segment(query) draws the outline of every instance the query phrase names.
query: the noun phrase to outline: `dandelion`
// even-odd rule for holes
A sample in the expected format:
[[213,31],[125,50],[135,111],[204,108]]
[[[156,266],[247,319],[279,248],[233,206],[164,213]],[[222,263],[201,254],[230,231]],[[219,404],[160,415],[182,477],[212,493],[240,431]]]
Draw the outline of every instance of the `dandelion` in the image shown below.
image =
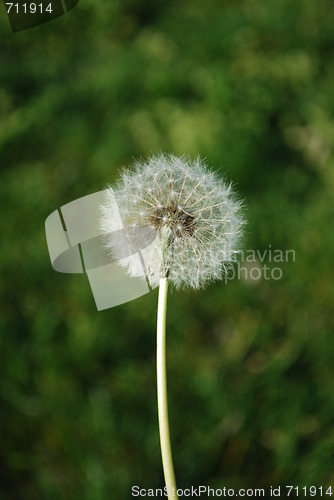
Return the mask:
[[[105,204],[101,208],[101,228],[105,236],[106,247],[120,259],[121,265],[126,266],[131,276],[145,278],[150,286],[160,282],[158,305],[157,330],[157,377],[158,411],[161,449],[164,473],[169,498],[175,498],[176,484],[170,442],[167,400],[165,331],[168,282],[177,288],[186,287],[198,289],[217,279],[221,279],[235,259],[244,222],[241,212],[241,204],[235,196],[231,184],[224,181],[215,173],[209,170],[199,158],[192,162],[187,158],[161,154],[152,157],[143,163],[137,162],[132,171],[126,170],[114,189],[110,187],[105,191]],[[132,255],[137,248],[143,248],[143,239],[151,237],[141,260]],[[111,234],[122,227],[128,237],[116,243]],[[124,252],[124,245],[129,247]]]
[[[130,274],[135,277],[147,277],[152,284],[163,277],[168,277],[168,281],[177,287],[186,286],[197,289],[216,279],[221,279],[234,259],[237,249],[243,221],[240,212],[240,203],[234,195],[230,184],[225,183],[213,172],[209,171],[199,158],[192,163],[184,158],[160,155],[151,158],[145,163],[136,163],[133,171],[124,172],[121,180],[114,189],[110,188],[106,191],[106,202],[102,209],[102,228],[105,234],[110,235],[119,228],[119,218],[115,216],[115,199],[125,230],[135,227],[144,229],[131,234],[131,243],[134,249],[142,247],[141,239],[145,233],[144,228],[150,228],[157,233],[156,244],[151,247],[145,261],[146,266],[138,265],[138,259],[121,259],[121,263],[127,266]],[[107,236],[106,247],[120,257],[120,251],[114,238],[109,241]]]

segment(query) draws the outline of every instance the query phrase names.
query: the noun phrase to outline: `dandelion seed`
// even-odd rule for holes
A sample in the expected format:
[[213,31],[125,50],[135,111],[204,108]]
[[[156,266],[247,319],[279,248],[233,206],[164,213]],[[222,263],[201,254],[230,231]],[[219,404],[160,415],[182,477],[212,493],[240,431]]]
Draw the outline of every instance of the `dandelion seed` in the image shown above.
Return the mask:
[[[126,171],[115,187],[106,191],[106,204],[102,207],[103,215],[101,224],[105,233],[110,234],[115,230],[113,217],[110,211],[111,199],[115,199],[125,228],[129,226],[150,227],[157,232],[157,242],[148,255],[145,269],[150,273],[151,280],[157,282],[161,277],[168,276],[169,282],[178,287],[185,286],[200,288],[213,280],[222,278],[233,261],[233,256],[238,245],[244,220],[241,215],[241,205],[234,195],[230,184],[225,183],[218,175],[209,170],[199,158],[193,162],[186,158],[162,155],[150,157],[145,163],[136,163],[133,172]],[[138,259],[129,258],[122,261],[128,268],[130,274],[135,277],[145,277],[143,267],[138,264]],[[112,253],[115,240],[107,241],[106,245]]]

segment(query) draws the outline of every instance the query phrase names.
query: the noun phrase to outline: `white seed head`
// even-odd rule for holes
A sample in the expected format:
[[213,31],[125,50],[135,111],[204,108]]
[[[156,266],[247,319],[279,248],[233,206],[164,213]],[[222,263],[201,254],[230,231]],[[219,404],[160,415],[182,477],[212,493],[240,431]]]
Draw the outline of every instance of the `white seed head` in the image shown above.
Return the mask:
[[[244,220],[241,214],[241,203],[236,198],[230,183],[226,183],[215,173],[209,170],[198,157],[194,162],[187,158],[161,154],[150,157],[147,161],[135,163],[133,171],[125,171],[114,189],[110,188],[106,190],[106,200],[102,208],[101,229],[105,235],[107,248],[119,258],[121,264],[126,266],[133,277],[145,277],[152,283],[156,283],[162,277],[168,277],[169,281],[177,287],[184,286],[198,288],[213,280],[222,278],[234,259],[235,253],[238,248]],[[111,235],[122,227],[125,233],[129,227],[143,228],[135,235],[131,235],[131,248],[141,249],[144,260],[135,258],[128,253],[121,255],[120,247],[124,242],[117,244]],[[145,246],[145,238],[151,237],[150,243]],[[115,214],[115,201],[119,212]]]

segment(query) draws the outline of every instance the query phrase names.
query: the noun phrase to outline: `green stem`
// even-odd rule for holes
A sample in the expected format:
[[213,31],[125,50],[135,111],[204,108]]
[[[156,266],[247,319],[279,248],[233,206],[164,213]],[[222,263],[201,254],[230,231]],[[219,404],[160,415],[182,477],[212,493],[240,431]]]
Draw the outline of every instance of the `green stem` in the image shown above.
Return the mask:
[[157,327],[157,385],[158,413],[161,451],[163,468],[168,495],[168,500],[174,499],[178,499],[175,478],[170,438],[168,414],[167,393],[166,366],[166,318],[167,298],[168,282],[167,277],[160,279],[158,304]]

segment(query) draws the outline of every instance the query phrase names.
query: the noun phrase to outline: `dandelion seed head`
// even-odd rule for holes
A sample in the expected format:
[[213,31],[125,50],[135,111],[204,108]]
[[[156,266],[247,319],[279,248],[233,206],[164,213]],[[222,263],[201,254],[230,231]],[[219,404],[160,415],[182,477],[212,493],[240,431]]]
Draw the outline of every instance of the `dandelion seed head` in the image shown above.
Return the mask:
[[[126,170],[114,189],[106,189],[105,202],[102,208],[101,229],[106,235],[106,245],[112,253],[115,244],[108,240],[108,235],[119,228],[120,218],[124,228],[132,226],[149,227],[156,232],[155,242],[146,253],[146,267],[138,266],[138,260],[129,257],[123,261],[132,276],[149,276],[152,281],[156,281],[165,276],[177,287],[185,286],[199,288],[214,280],[222,278],[231,264],[239,245],[244,221],[241,211],[242,205],[235,195],[231,184],[224,181],[215,173],[209,170],[200,158],[192,161],[186,157],[179,158],[173,155],[161,155],[152,156],[147,161],[135,163],[133,171]],[[115,199],[118,207],[119,216],[115,218]]]

